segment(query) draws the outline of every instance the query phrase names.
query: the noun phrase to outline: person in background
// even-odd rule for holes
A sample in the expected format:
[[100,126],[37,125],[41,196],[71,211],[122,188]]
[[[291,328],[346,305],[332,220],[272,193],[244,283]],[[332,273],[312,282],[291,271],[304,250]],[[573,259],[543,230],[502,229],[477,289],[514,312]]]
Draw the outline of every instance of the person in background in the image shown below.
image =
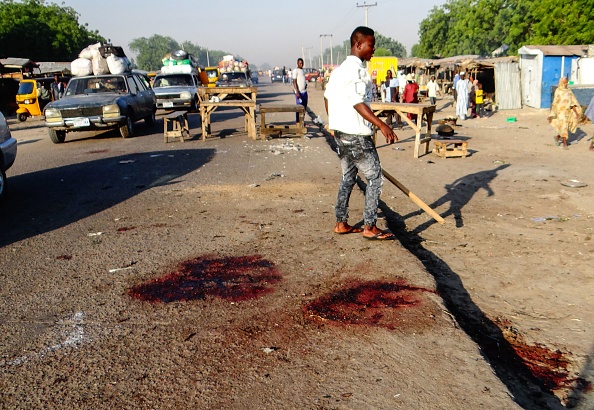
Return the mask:
[[461,120],[465,120],[467,115],[468,110],[469,86],[469,81],[465,77],[465,72],[463,71],[459,73],[460,78],[456,84],[456,89],[455,87],[457,97],[456,102],[456,114]]
[[441,93],[439,89],[439,85],[436,83],[434,74],[432,75],[429,82],[427,84],[427,88],[428,96],[432,105],[436,105],[436,100],[438,93],[441,97]]
[[[415,81],[413,76],[409,73],[406,77],[407,83],[404,89],[404,94],[403,98],[405,103],[418,103],[418,95],[419,85]],[[417,121],[417,115],[415,114],[407,113],[408,118],[413,121]]]
[[[392,76],[392,70],[387,70],[386,74],[386,78],[384,82],[382,82],[381,88],[382,102],[393,102],[393,89],[391,86],[394,80]],[[391,127],[393,123],[393,111],[385,111],[387,117],[386,122]]]
[[482,87],[482,85],[479,81],[476,85],[475,93],[476,113],[477,114],[479,118],[483,118],[485,114],[484,113],[484,95]]
[[[298,58],[297,63],[297,67],[292,71],[293,83],[294,93],[295,91],[296,104],[301,104],[304,108],[307,113],[308,97],[307,88],[307,84],[305,76],[303,69],[304,62],[302,58]],[[296,123],[300,122],[299,121],[299,115],[300,114],[296,113]]]
[[394,234],[389,231],[382,231],[377,226],[379,200],[383,183],[382,170],[378,154],[372,136],[374,126],[379,128],[389,144],[394,143],[397,137],[393,130],[373,113],[369,106],[372,89],[372,80],[363,62],[370,60],[375,50],[375,40],[374,31],[368,27],[360,26],[353,31],[350,38],[351,50],[350,54],[340,66],[334,70],[327,85],[324,95],[325,108],[328,115],[328,129],[333,133],[338,155],[341,161],[342,179],[339,187],[335,209],[336,221],[334,232],[338,234],[360,233],[361,229],[348,224],[349,201],[359,170],[365,177],[368,183],[365,192],[364,222],[363,237],[372,240],[394,240]]
[[[589,119],[594,123],[594,96],[593,96],[584,114]],[[590,151],[594,151],[594,134],[590,139],[591,142],[589,148]]]
[[44,86],[41,82],[37,82],[37,91],[39,102],[40,108],[43,112],[44,107],[50,102],[51,102],[52,97],[50,91],[46,88]]
[[398,78],[397,76],[398,81],[400,98],[400,102],[404,103],[404,90],[407,84],[406,77],[403,71],[401,69],[398,73]]
[[454,103],[457,104],[457,91],[456,87],[458,82],[460,79],[460,75],[458,71],[456,70],[453,72],[455,73],[453,81],[453,88],[452,90],[454,99]]
[[469,100],[470,110],[471,108],[470,114],[472,118],[476,118],[477,117],[476,110],[476,92],[478,81],[479,80],[473,80],[469,79],[470,86],[469,95]]
[[59,78],[58,74],[54,75],[54,80],[51,84],[51,92],[53,101],[56,101],[62,98],[64,90],[64,86],[62,82],[60,82]]
[[555,91],[553,101],[549,115],[547,119],[557,134],[554,138],[555,143],[558,147],[561,143],[564,149],[568,148],[567,144],[568,132],[575,133],[582,113],[581,106],[573,93],[568,87],[568,77],[562,77],[559,81],[558,87]]

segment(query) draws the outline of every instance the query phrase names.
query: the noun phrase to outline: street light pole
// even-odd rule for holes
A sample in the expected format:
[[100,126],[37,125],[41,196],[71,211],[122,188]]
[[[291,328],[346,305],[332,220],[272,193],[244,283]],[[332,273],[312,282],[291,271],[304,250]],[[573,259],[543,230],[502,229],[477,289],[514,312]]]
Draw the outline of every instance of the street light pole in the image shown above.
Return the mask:
[[307,51],[308,49],[309,63],[309,67],[312,67],[313,69],[311,54],[311,49],[313,48],[311,45],[310,47],[306,47]]
[[323,40],[323,37],[330,37],[331,51],[331,65],[332,63],[332,35],[330,34],[320,34],[320,38],[321,44],[320,43],[321,51],[321,69],[323,69],[323,48],[322,44]]
[[320,52],[321,50],[320,57],[320,69],[323,69],[323,36],[324,35],[320,34]]
[[369,4],[369,6],[365,1],[362,6],[357,3],[356,7],[364,7],[365,9],[365,26],[368,27],[368,11],[369,7],[376,6],[377,6],[377,2],[373,4]]

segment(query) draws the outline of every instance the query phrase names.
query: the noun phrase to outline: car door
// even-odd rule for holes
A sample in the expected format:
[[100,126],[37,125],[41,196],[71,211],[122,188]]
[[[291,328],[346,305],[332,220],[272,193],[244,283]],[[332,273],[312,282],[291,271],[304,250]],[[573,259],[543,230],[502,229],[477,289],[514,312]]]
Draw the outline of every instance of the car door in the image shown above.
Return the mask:
[[138,119],[143,117],[145,115],[142,102],[143,98],[136,82],[133,75],[127,75],[126,78],[129,93],[127,97],[127,103],[132,109],[134,113],[134,119]]
[[143,76],[139,75],[134,75],[135,79],[136,79],[139,91],[139,95],[141,93],[143,106],[146,115],[150,115],[153,111],[156,104],[156,98],[154,92],[150,86],[150,84]]

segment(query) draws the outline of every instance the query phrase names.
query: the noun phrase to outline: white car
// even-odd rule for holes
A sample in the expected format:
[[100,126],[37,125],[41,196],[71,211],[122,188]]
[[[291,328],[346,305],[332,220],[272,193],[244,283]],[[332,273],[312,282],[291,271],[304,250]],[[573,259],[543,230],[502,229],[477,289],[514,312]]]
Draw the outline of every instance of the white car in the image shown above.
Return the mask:
[[17,148],[17,142],[11,135],[11,133],[5,118],[1,112],[0,115],[0,200],[4,197],[6,189],[7,180],[6,179],[6,172],[13,164],[16,158]]

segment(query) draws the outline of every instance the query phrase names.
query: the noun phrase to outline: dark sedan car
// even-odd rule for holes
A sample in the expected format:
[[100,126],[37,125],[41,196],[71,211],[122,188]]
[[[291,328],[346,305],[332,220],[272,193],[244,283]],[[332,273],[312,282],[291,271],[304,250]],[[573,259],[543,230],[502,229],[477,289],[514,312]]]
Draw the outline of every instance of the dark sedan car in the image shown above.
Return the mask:
[[6,186],[6,175],[5,171],[9,169],[13,164],[16,158],[17,150],[17,141],[11,136],[11,132],[3,115],[0,111],[0,201],[4,197]]
[[282,70],[275,70],[272,72],[271,81],[272,83],[277,82],[284,82],[283,80],[284,78]]
[[152,126],[155,122],[156,100],[155,95],[149,84],[143,76],[135,73],[123,73],[125,74],[76,77],[71,79],[64,93],[64,97],[47,105],[44,110],[46,124],[50,138],[55,143],[63,143],[68,132],[119,128],[121,136],[125,138],[134,136],[133,122],[144,118],[147,125]]

